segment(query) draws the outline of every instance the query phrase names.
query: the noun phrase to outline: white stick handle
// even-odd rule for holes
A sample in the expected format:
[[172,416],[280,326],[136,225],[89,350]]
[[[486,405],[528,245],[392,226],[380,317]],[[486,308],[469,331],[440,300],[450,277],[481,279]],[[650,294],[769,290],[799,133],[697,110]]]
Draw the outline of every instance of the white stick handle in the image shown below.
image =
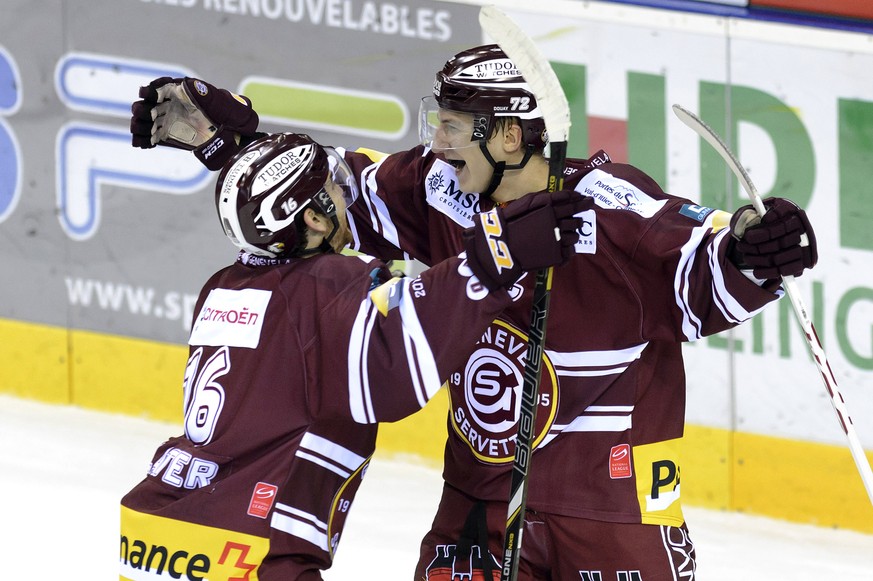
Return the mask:
[[[871,503],[873,505],[873,473],[855,429],[844,400],[837,386],[837,382],[809,315],[808,310],[793,276],[784,276],[782,280],[783,286],[791,302],[795,315],[803,330],[805,337],[831,401],[834,410],[848,441],[849,447]],[[711,145],[725,161],[739,181],[759,215],[763,216],[766,210],[761,197],[746,171],[722,139],[704,122],[692,112],[679,105],[673,105],[673,110],[677,117]]]

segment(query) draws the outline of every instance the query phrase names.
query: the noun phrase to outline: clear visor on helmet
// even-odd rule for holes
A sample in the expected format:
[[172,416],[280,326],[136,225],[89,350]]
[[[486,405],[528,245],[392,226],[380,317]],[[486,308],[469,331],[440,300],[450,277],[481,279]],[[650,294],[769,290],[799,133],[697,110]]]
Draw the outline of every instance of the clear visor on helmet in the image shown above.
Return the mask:
[[331,181],[342,190],[342,197],[345,202],[346,208],[350,207],[354,203],[358,197],[359,192],[358,187],[352,172],[341,153],[332,147],[324,146],[323,149],[327,155],[329,164]]
[[449,150],[454,150],[477,146],[478,140],[473,140],[473,114],[455,111],[441,108],[433,96],[428,96],[421,99],[419,114],[419,135],[421,144],[431,148],[437,152]]

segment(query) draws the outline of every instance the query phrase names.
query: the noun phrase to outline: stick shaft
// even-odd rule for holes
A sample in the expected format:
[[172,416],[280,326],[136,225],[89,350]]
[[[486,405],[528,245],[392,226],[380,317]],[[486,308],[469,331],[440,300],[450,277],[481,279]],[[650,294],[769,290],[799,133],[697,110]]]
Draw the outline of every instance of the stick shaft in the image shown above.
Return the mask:
[[[519,420],[511,480],[501,570],[501,581],[517,581],[518,563],[522,545],[522,537],[528,485],[536,426],[536,412],[541,373],[541,362],[544,348],[553,268],[537,271],[532,306],[528,345],[521,396]],[[528,36],[507,16],[493,6],[484,6],[480,12],[480,22],[485,32],[491,36],[515,64],[529,85],[541,110],[549,136],[549,172],[546,191],[555,192],[563,188],[563,178],[570,122],[568,102],[551,65]]]

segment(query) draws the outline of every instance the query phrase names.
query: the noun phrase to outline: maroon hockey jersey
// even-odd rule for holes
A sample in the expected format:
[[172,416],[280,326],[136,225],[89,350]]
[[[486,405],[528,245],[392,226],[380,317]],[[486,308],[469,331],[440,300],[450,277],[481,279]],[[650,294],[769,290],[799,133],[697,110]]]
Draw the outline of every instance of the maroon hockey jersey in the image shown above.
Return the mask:
[[[724,330],[748,319],[782,293],[761,288],[725,258],[730,215],[663,192],[657,183],[635,167],[611,162],[601,151],[589,160],[567,160],[564,187],[594,198],[597,207],[586,212],[575,255],[568,264],[555,268],[537,412],[534,460],[528,488],[529,509],[614,522],[679,525],[683,522],[680,504],[681,447],[685,412],[685,381],[681,344]],[[449,375],[450,401],[444,475],[446,483],[480,499],[507,501],[508,497],[534,277],[529,274],[512,291],[514,303],[479,338],[466,361]],[[376,159],[370,154],[345,152],[358,177],[363,196],[352,209],[357,248],[384,258],[414,258],[430,265],[461,251],[460,233],[477,211],[490,209],[490,202],[458,189],[453,168],[422,147]]]
[[506,290],[487,293],[463,261],[453,257],[415,279],[393,279],[383,263],[368,257],[326,255],[287,261],[267,260],[242,253],[236,263],[216,273],[201,290],[189,342],[191,351],[184,373],[184,434],[167,441],[157,450],[145,479],[123,498],[121,525],[121,579],[238,579],[285,580],[318,578],[318,570],[329,567],[347,514],[375,447],[376,422],[397,420],[421,408],[462,360],[499,311],[511,302]]

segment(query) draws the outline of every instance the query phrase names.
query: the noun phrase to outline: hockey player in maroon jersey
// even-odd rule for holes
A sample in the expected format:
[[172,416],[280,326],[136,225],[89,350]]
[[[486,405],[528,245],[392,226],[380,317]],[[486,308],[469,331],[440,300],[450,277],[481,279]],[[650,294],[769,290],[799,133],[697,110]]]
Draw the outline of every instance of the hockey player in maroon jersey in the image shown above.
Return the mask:
[[[695,554],[681,510],[681,450],[684,427],[685,385],[682,344],[741,324],[782,295],[779,276],[800,274],[817,262],[815,235],[803,210],[784,198],[767,199],[768,213],[761,220],[749,205],[731,215],[664,192],[652,178],[631,165],[614,162],[601,150],[588,159],[567,159],[564,187],[594,201],[595,207],[584,212],[574,257],[554,277],[547,331],[519,574],[519,580],[635,579],[642,581],[694,578]],[[361,200],[348,214],[356,238],[352,246],[386,260],[411,257],[431,265],[462,250],[462,232],[476,221],[477,214],[544,188],[548,173],[545,128],[534,97],[516,67],[496,45],[459,52],[437,74],[432,97],[423,98],[420,118],[423,146],[386,156],[344,152],[361,189]],[[514,291],[514,302],[480,337],[473,353],[449,378],[450,407],[443,496],[431,530],[424,539],[415,579],[447,579],[482,564],[485,544],[495,556],[501,554],[532,291],[532,277],[525,277]],[[134,105],[131,127],[134,146],[174,143],[203,155],[215,141],[215,129],[249,109],[230,100],[199,111],[204,141],[180,145],[171,128],[181,118],[183,126],[198,123],[172,113],[174,100],[185,100],[185,79],[157,79]],[[251,124],[231,133],[242,142],[256,134]]]
[[417,278],[394,279],[381,260],[337,254],[351,239],[345,215],[358,190],[342,157],[305,136],[287,133],[261,138],[230,159],[217,181],[216,204],[225,235],[241,250],[235,262],[211,276],[199,295],[189,341],[190,353],[184,373],[184,435],[167,440],[155,453],[146,478],[121,500],[121,578],[125,579],[253,579],[286,581],[320,579],[319,571],[330,567],[350,507],[375,446],[376,422],[397,420],[420,409],[464,359],[489,323],[511,302],[510,290],[525,270],[565,262],[571,254],[579,222],[573,215],[592,205],[569,193],[539,194],[492,213],[464,234],[467,254],[448,258]]

